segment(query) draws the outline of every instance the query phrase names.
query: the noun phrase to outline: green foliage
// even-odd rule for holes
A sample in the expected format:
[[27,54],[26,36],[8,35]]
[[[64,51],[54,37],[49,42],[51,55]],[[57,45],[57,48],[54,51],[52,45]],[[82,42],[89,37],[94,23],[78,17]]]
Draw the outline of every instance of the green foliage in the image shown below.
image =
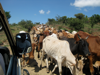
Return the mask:
[[77,13],[79,14],[75,14],[74,16],[79,19],[83,19],[85,15],[81,13]]
[[70,27],[74,30],[82,30],[84,27],[82,20],[75,18],[71,20],[70,23]]
[[12,24],[10,24],[14,26],[18,24],[14,23]]
[[58,30],[62,29],[62,26],[60,26],[59,25]]
[[55,23],[56,22],[55,19],[48,19],[49,25]]
[[25,28],[29,28],[34,26],[34,25],[31,20],[28,20],[24,21],[26,20],[22,20],[17,24],[20,25]]
[[91,22],[90,20],[91,24],[92,29],[94,25],[95,24],[100,22],[100,15],[96,14],[94,14],[93,16],[92,14],[92,17],[90,17]]
[[10,12],[5,12],[5,14],[8,20],[11,18]]
[[56,21],[59,22],[64,23],[62,24],[67,24],[67,16],[61,16],[63,17],[57,16],[56,17]]
[[39,25],[41,23],[39,22],[35,22],[36,25]]
[[59,22],[61,18],[59,15],[55,17],[57,22]]

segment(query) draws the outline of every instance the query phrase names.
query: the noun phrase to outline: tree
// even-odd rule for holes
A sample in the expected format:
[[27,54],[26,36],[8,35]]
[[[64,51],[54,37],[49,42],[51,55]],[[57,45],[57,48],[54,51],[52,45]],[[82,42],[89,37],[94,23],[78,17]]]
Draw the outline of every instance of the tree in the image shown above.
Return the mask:
[[20,25],[25,28],[29,28],[33,26],[34,26],[34,25],[31,20],[28,20],[24,21],[26,20],[22,20],[17,24]]
[[79,19],[83,19],[85,15],[81,13],[77,13],[79,14],[75,14],[74,16]]
[[70,27],[73,29],[78,30],[82,30],[84,27],[82,20],[75,18],[73,18],[70,22]]
[[64,16],[62,17],[61,18],[62,22],[65,23],[67,22],[67,18],[68,17]]
[[39,22],[35,22],[36,25],[39,25],[41,23]]
[[85,23],[89,23],[89,19],[86,15],[83,20],[84,22]]
[[55,20],[59,22],[60,20],[61,22],[61,17],[59,15],[55,17],[57,19]]
[[97,23],[100,22],[100,16],[98,14],[94,14],[93,16],[92,14],[92,17],[90,17],[91,22],[90,20],[91,24],[92,29],[94,25],[95,24]]
[[6,12],[5,10],[5,15],[6,15],[8,22],[11,17],[10,12]]
[[21,20],[18,24],[19,25],[25,25],[26,24],[25,20]]
[[14,23],[12,25],[14,26],[18,24]]
[[51,18],[53,19],[48,19],[49,25],[55,23],[55,19]]

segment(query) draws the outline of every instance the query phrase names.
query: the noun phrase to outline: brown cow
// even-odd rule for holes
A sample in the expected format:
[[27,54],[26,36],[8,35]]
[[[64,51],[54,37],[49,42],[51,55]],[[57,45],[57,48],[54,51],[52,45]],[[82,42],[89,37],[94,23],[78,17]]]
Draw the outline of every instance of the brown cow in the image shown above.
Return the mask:
[[37,30],[37,29],[34,25],[31,29],[31,32],[29,33],[34,34]]
[[62,32],[64,37],[68,38],[67,37],[67,34],[69,33],[67,33],[63,30]]
[[58,33],[58,37],[60,40],[63,36],[63,33],[61,32]]
[[29,54],[29,58],[27,62],[26,63],[28,64],[30,60],[30,59],[34,59],[34,52],[35,48],[37,45],[37,43],[32,43],[32,50]]
[[[29,57],[26,63],[27,65],[29,63],[30,59],[34,59],[34,52],[35,48],[37,45],[37,43],[32,43],[32,50],[29,54],[28,52],[29,56]],[[25,54],[22,55],[23,61],[23,66],[25,66]]]
[[74,38],[74,34],[68,33],[67,34],[67,38]]
[[55,28],[53,31],[53,33],[57,34],[58,33]]
[[47,30],[44,31],[44,32],[40,34],[39,38],[38,47],[38,59],[40,57],[39,53],[41,48],[42,48],[42,44],[43,40],[46,36],[50,35],[49,31]]
[[[76,33],[74,38],[76,40],[77,43],[82,38],[82,39],[86,39],[87,42],[88,42],[89,46],[88,48],[89,48],[89,51],[90,51],[91,55],[88,56],[88,59],[89,59],[89,67],[90,67],[90,72],[91,72],[91,75],[94,75],[94,68],[93,68],[93,62],[95,62],[95,61],[100,61],[100,38],[98,36],[91,36],[92,35],[86,34],[85,32],[82,31],[80,31]],[[79,33],[79,36],[78,36]],[[80,36],[80,37],[79,37]],[[80,39],[79,38],[80,38]]]

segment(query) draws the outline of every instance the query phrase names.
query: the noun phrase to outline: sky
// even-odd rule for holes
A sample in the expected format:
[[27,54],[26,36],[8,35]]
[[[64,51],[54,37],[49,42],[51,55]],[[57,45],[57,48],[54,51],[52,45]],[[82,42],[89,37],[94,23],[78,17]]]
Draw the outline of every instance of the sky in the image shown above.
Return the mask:
[[79,13],[83,13],[86,17],[86,14],[89,18],[90,17],[95,14],[99,14],[100,16],[100,0],[0,0],[0,2],[2,6],[5,11],[10,12],[11,18],[10,17],[9,22],[10,24],[15,23],[17,23],[21,21],[22,20],[30,20],[34,23],[36,22],[40,22],[41,25],[43,23],[44,24],[48,22],[48,19],[53,19],[51,18],[57,19],[54,17],[58,16],[62,17],[63,16],[67,16],[67,18],[75,18],[75,16],[74,15]]

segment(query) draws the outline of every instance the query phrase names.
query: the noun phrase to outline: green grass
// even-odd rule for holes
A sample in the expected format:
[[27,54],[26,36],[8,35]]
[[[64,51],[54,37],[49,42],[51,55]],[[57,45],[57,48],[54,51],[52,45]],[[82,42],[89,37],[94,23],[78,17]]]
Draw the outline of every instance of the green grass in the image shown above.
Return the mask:
[[[14,26],[10,25],[10,28],[12,33],[15,39],[16,34],[20,32],[19,31],[23,30],[26,31],[28,30],[24,28],[19,25]],[[7,38],[5,33],[2,29],[2,31],[0,31],[0,43],[6,42]],[[4,45],[7,46],[9,45]]]

